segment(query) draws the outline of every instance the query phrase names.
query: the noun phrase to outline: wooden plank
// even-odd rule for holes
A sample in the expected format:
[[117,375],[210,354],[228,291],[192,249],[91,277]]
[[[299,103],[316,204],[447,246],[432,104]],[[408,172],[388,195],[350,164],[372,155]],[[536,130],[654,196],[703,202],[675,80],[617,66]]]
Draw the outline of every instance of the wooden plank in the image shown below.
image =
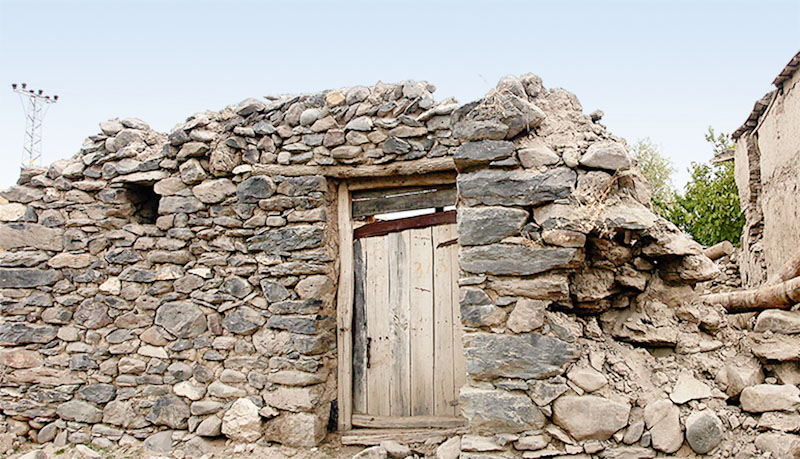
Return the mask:
[[410,354],[409,331],[410,312],[409,287],[409,232],[400,232],[387,235],[389,266],[388,286],[389,292],[388,312],[390,321],[391,375],[388,382],[390,391],[390,416],[410,416]]
[[420,175],[394,175],[378,177],[362,178],[355,178],[352,180],[348,180],[348,186],[351,191],[360,190],[387,188],[409,186],[419,186],[445,184],[451,184],[456,182],[456,173],[453,169],[452,171],[437,172]]
[[446,187],[448,188],[404,195],[353,201],[352,213],[354,218],[396,212],[432,208],[451,206],[455,204],[456,200],[456,191],[454,187]]
[[466,425],[466,421],[463,417],[445,416],[429,416],[387,417],[363,415],[354,414],[352,420],[354,427],[377,428],[402,428],[406,429],[423,428],[452,428],[461,427]]
[[389,274],[386,236],[366,238],[363,242],[366,250],[367,270],[365,293],[365,301],[367,314],[368,344],[367,389],[367,414],[386,416],[390,415],[390,397],[387,389],[389,380],[391,376],[391,352],[389,338],[389,315],[387,311],[388,297],[389,293],[387,279]]
[[448,245],[439,246],[445,242],[453,239],[453,225],[443,225],[432,228],[433,246],[433,290],[434,354],[433,358],[434,370],[434,409],[433,414],[437,416],[453,416],[455,412],[453,396],[454,392],[453,325],[453,317],[452,258],[452,247]]
[[[466,359],[463,344],[463,329],[461,319],[459,299],[460,301],[460,296],[458,280],[460,276],[460,269],[458,252],[460,247],[456,244],[447,246],[452,260],[451,265],[453,269],[451,271],[452,279],[451,284],[453,301],[452,305],[453,321],[453,351],[454,373],[454,386],[453,399],[456,403],[455,410],[455,415],[461,415],[461,411],[457,404],[461,387],[465,385],[467,376],[466,371]],[[457,225],[451,225],[453,234],[457,235]]]
[[360,429],[341,436],[341,441],[343,445],[359,445],[368,446],[379,445],[382,441],[392,440],[404,443],[421,443],[430,438],[439,437],[450,437],[466,433],[467,429],[465,426],[461,428],[443,429]]
[[409,161],[403,161],[382,165],[337,166],[279,165],[271,164],[267,165],[263,164],[248,165],[253,175],[312,176],[322,176],[338,178],[377,177],[386,177],[396,175],[407,175],[412,176],[444,171],[456,171],[452,156],[441,158],[432,158]]
[[353,203],[360,201],[386,198],[404,196],[412,194],[417,194],[423,192],[431,192],[439,190],[454,189],[457,187],[452,183],[447,184],[420,186],[415,186],[371,189],[351,191],[351,199]]
[[347,430],[351,429],[352,401],[352,339],[351,330],[353,319],[352,313],[354,276],[353,271],[353,238],[350,196],[346,183],[342,182],[338,185],[337,202],[337,219],[339,235],[339,279],[337,301],[337,321],[338,401],[339,410],[338,425],[339,430]]
[[411,416],[432,415],[433,401],[433,281],[432,270],[433,256],[431,227],[409,230],[410,236],[410,297],[412,324],[410,329],[411,351]]
[[367,384],[366,375],[367,353],[367,327],[365,303],[364,286],[366,274],[362,244],[362,240],[355,240],[353,246],[354,288],[353,327],[352,376],[352,387],[353,413],[366,413],[367,407]]
[[383,235],[404,230],[418,228],[425,228],[431,226],[456,223],[457,214],[455,210],[399,219],[366,224],[357,228],[354,232],[354,237],[359,238]]

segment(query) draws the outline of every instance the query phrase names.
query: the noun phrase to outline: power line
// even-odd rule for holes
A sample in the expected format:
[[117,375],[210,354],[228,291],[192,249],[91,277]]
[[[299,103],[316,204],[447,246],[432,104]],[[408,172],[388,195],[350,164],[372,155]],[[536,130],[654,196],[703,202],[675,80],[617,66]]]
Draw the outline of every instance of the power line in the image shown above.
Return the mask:
[[43,90],[38,90],[28,89],[26,83],[17,84],[15,83],[11,85],[14,92],[18,93],[25,112],[26,120],[26,129],[21,164],[22,168],[32,167],[40,165],[42,153],[42,128],[43,120],[50,105],[58,101],[59,97],[58,95],[51,96],[43,94]]

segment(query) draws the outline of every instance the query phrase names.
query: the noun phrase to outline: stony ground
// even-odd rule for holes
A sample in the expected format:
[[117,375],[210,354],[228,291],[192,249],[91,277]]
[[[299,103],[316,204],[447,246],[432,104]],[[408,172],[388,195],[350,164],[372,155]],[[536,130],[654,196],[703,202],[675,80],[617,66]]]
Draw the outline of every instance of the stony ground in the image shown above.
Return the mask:
[[332,435],[321,446],[314,448],[294,448],[277,445],[268,445],[233,443],[224,439],[204,440],[200,443],[176,448],[171,454],[155,453],[146,449],[139,445],[131,446],[117,446],[109,448],[86,447],[72,444],[62,447],[57,447],[50,443],[44,445],[26,444],[10,455],[8,459],[82,459],[103,458],[126,459],[153,459],[157,458],[194,459],[228,458],[243,457],[257,459],[349,459],[363,449],[362,447],[344,446]]

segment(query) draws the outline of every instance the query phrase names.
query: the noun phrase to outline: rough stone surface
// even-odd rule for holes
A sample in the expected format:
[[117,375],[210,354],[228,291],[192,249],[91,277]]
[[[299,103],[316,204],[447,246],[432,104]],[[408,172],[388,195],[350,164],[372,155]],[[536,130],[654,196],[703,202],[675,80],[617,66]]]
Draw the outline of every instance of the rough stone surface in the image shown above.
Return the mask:
[[222,433],[235,441],[249,442],[253,442],[262,436],[262,425],[257,406],[250,400],[246,398],[242,398],[235,401],[225,413],[222,419]]
[[517,235],[523,226],[528,217],[528,212],[519,208],[496,207],[475,207],[473,208],[463,208],[458,210],[458,224],[459,242],[460,246],[482,245],[498,242],[507,237]]
[[607,440],[613,434],[627,425],[630,409],[629,405],[595,396],[562,396],[553,403],[553,422],[566,430],[571,436],[577,440],[593,439],[600,440]]
[[719,444],[722,439],[723,432],[723,425],[721,421],[712,411],[706,410],[694,412],[687,417],[685,422],[686,428],[686,439],[690,446],[696,453],[705,454],[713,450]]
[[800,389],[792,385],[758,384],[743,389],[740,395],[740,401],[742,410],[749,412],[757,413],[771,411],[794,411],[800,404]]
[[552,248],[532,249],[524,245],[492,244],[491,245],[470,247],[460,250],[460,261],[462,269],[469,272],[502,275],[532,275],[559,268],[573,267],[580,258],[580,254],[576,249],[568,248]]
[[538,205],[567,197],[571,194],[576,182],[576,174],[572,169],[564,168],[555,168],[546,172],[516,171],[511,172],[490,170],[459,174],[458,183],[460,198],[469,206],[481,205],[523,206]]
[[464,387],[460,393],[460,402],[463,414],[469,421],[472,428],[478,433],[513,432],[521,432],[526,430],[539,429],[544,425],[545,419],[543,415],[527,396],[500,390],[488,390]]
[[578,348],[561,340],[536,333],[530,333],[515,335],[498,335],[486,333],[471,333],[464,335],[464,344],[467,361],[467,373],[475,378],[508,377],[531,379],[538,379],[561,374],[565,371],[567,365],[578,358]]
[[645,407],[644,416],[645,422],[649,430],[653,447],[658,450],[667,453],[674,453],[680,448],[684,438],[679,418],[680,412],[677,406],[668,400],[659,400],[650,403]]

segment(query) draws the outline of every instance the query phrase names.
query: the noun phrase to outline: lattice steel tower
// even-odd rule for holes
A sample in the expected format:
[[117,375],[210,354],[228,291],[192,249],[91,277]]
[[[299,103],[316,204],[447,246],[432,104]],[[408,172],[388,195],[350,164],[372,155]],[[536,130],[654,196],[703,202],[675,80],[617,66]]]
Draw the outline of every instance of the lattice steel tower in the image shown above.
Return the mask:
[[19,94],[26,117],[26,130],[21,163],[22,168],[35,166],[40,164],[42,152],[42,123],[50,104],[52,104],[58,101],[58,95],[53,96],[45,95],[41,89],[37,90],[27,89],[26,83],[16,84],[12,84],[12,89]]

